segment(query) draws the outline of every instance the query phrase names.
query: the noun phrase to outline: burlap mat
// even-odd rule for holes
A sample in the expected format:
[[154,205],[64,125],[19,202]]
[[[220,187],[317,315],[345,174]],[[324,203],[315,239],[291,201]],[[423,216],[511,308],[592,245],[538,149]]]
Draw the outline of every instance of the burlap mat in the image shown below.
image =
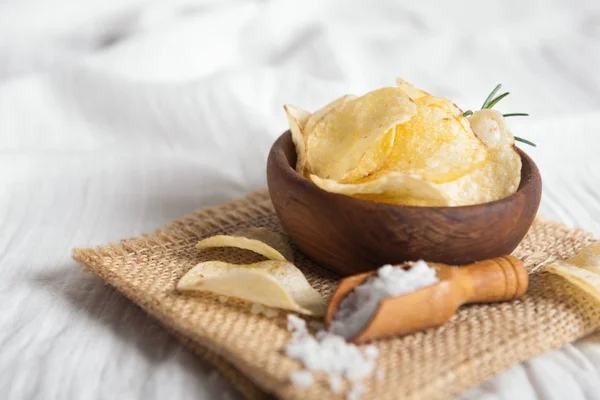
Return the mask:
[[[216,234],[229,233],[246,226],[260,226],[282,231],[266,191],[258,191],[243,199],[199,211],[173,223],[155,233],[94,249],[76,249],[73,253],[74,259],[98,275],[172,330],[184,344],[213,364],[248,399],[266,398],[272,395],[286,399],[313,399],[336,398],[322,379],[308,388],[299,388],[288,383],[289,374],[302,368],[298,363],[285,357],[283,350],[290,336],[286,329],[286,314],[281,312],[279,318],[271,319],[249,313],[249,306],[239,301],[221,304],[215,296],[205,294],[194,297],[178,294],[175,290],[176,283],[187,271],[201,261],[219,258],[237,262],[254,261],[257,256],[231,248],[199,253],[194,246],[198,239]],[[557,275],[537,272],[540,266],[557,259],[567,259],[593,241],[592,236],[578,229],[569,229],[560,224],[538,219],[514,254],[523,260],[531,272],[529,292],[521,300],[509,303],[463,307],[448,324],[440,328],[404,337],[375,342],[381,353],[376,368],[385,372],[385,379],[372,378],[366,381],[367,391],[363,399],[441,399],[450,398],[467,389],[530,357],[555,349],[591,333],[600,326],[598,303]],[[312,285],[324,295],[329,296],[335,288],[336,276],[311,262],[296,250],[296,264],[304,271]]]

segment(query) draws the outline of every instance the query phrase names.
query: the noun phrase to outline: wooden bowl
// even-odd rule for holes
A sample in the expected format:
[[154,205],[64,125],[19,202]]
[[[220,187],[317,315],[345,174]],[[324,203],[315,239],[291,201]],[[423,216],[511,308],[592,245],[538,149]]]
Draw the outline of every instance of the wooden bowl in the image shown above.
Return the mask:
[[319,264],[345,276],[372,270],[386,264],[396,264],[417,259],[454,265],[463,265],[508,254],[514,250],[526,234],[534,219],[540,203],[542,183],[538,168],[529,156],[519,149],[522,160],[521,185],[516,193],[501,200],[477,205],[453,207],[418,207],[385,204],[324,191],[295,171],[296,154],[289,130],[272,145],[267,164],[267,178],[269,191],[274,208],[285,230],[302,251]]

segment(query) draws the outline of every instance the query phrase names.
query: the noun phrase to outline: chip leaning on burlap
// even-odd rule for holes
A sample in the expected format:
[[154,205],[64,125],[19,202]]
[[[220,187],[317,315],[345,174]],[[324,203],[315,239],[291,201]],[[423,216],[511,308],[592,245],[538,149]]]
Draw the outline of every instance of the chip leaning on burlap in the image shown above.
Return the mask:
[[[73,258],[136,303],[170,330],[189,348],[211,363],[248,399],[275,397],[286,399],[303,399],[344,398],[330,392],[327,382],[319,376],[311,387],[296,387],[289,382],[289,374],[302,369],[300,363],[285,357],[285,346],[291,337],[286,327],[286,312],[280,311],[278,317],[271,319],[250,313],[248,303],[231,299],[225,304],[212,294],[182,295],[175,290],[178,280],[199,262],[218,258],[237,263],[257,262],[257,254],[233,248],[220,248],[201,253],[194,247],[199,239],[218,234],[228,234],[244,227],[264,227],[283,232],[271,205],[267,191],[262,190],[220,206],[207,208],[172,223],[155,233],[94,249],[74,249]],[[597,299],[561,277],[541,270],[540,266],[569,258],[594,241],[592,236],[578,229],[570,229],[560,224],[538,219],[513,255],[523,260],[530,273],[530,285],[526,296],[514,302],[465,306],[443,327],[398,338],[374,341],[380,353],[376,367],[386,378],[368,377],[363,399],[446,399],[480,383],[527,358],[555,349],[591,333],[600,327],[600,304]],[[296,250],[295,263],[305,274],[312,285],[327,299],[332,293],[337,283],[336,275],[316,265]]]

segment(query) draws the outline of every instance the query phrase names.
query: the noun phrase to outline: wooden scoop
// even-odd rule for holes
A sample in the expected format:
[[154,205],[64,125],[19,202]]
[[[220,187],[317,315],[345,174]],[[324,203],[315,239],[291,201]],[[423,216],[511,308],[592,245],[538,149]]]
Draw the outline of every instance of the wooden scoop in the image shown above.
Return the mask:
[[[439,282],[435,284],[398,297],[388,297],[381,301],[377,310],[371,319],[356,336],[348,340],[357,343],[384,337],[401,335],[441,326],[449,320],[459,306],[469,303],[486,303],[515,300],[526,292],[528,285],[528,274],[521,261],[514,257],[508,255],[459,267],[436,263],[427,263],[436,269]],[[327,327],[334,318],[341,302],[353,289],[361,284],[376,271],[372,271],[342,279],[338,287],[329,301],[325,321]]]

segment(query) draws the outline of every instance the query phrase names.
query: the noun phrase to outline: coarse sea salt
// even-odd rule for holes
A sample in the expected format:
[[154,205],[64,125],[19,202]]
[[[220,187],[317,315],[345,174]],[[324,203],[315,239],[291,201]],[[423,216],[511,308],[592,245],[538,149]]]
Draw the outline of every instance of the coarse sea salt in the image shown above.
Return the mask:
[[305,387],[309,386],[313,384],[314,380],[312,373],[310,371],[304,370],[305,371],[300,371],[295,373],[290,376],[290,380],[294,385],[298,386]]
[[[369,322],[380,303],[386,297],[399,296],[436,283],[438,282],[435,269],[429,267],[424,261],[410,262],[408,269],[386,265],[380,268],[377,273],[349,294],[342,302],[334,320],[327,331],[321,329],[323,325],[310,321],[310,327],[318,331],[314,336],[309,333],[306,321],[292,314],[288,314],[287,330],[292,332],[292,340],[286,345],[286,355],[290,358],[301,361],[305,369],[290,375],[290,381],[297,386],[310,386],[314,380],[313,372],[324,372],[327,376],[331,392],[338,394],[343,392],[343,378],[349,381],[350,387],[346,394],[347,400],[359,400],[365,390],[364,379],[373,373],[379,352],[375,345],[364,346],[362,350],[357,346],[345,341],[356,335]],[[385,375],[384,371],[377,371],[375,375],[378,381],[384,379]]]
[[298,378],[297,374],[308,372],[323,372],[327,374],[331,391],[335,393],[342,393],[342,378],[347,378],[351,386],[348,395],[350,399],[358,398],[364,389],[362,381],[371,374],[375,367],[375,361],[379,353],[375,346],[370,345],[361,350],[358,346],[347,342],[343,337],[321,330],[314,336],[310,334],[304,320],[292,314],[288,314],[288,330],[292,331],[292,340],[286,345],[286,355],[290,358],[301,361],[306,370],[294,374],[289,378],[293,383],[298,382],[305,383],[309,379],[303,374]]
[[338,310],[329,328],[329,332],[350,339],[356,336],[372,318],[382,300],[388,297],[400,296],[434,284],[438,282],[435,269],[428,266],[424,261],[408,262],[410,268],[406,269],[389,265],[382,266],[376,273],[356,288],[341,302]]

